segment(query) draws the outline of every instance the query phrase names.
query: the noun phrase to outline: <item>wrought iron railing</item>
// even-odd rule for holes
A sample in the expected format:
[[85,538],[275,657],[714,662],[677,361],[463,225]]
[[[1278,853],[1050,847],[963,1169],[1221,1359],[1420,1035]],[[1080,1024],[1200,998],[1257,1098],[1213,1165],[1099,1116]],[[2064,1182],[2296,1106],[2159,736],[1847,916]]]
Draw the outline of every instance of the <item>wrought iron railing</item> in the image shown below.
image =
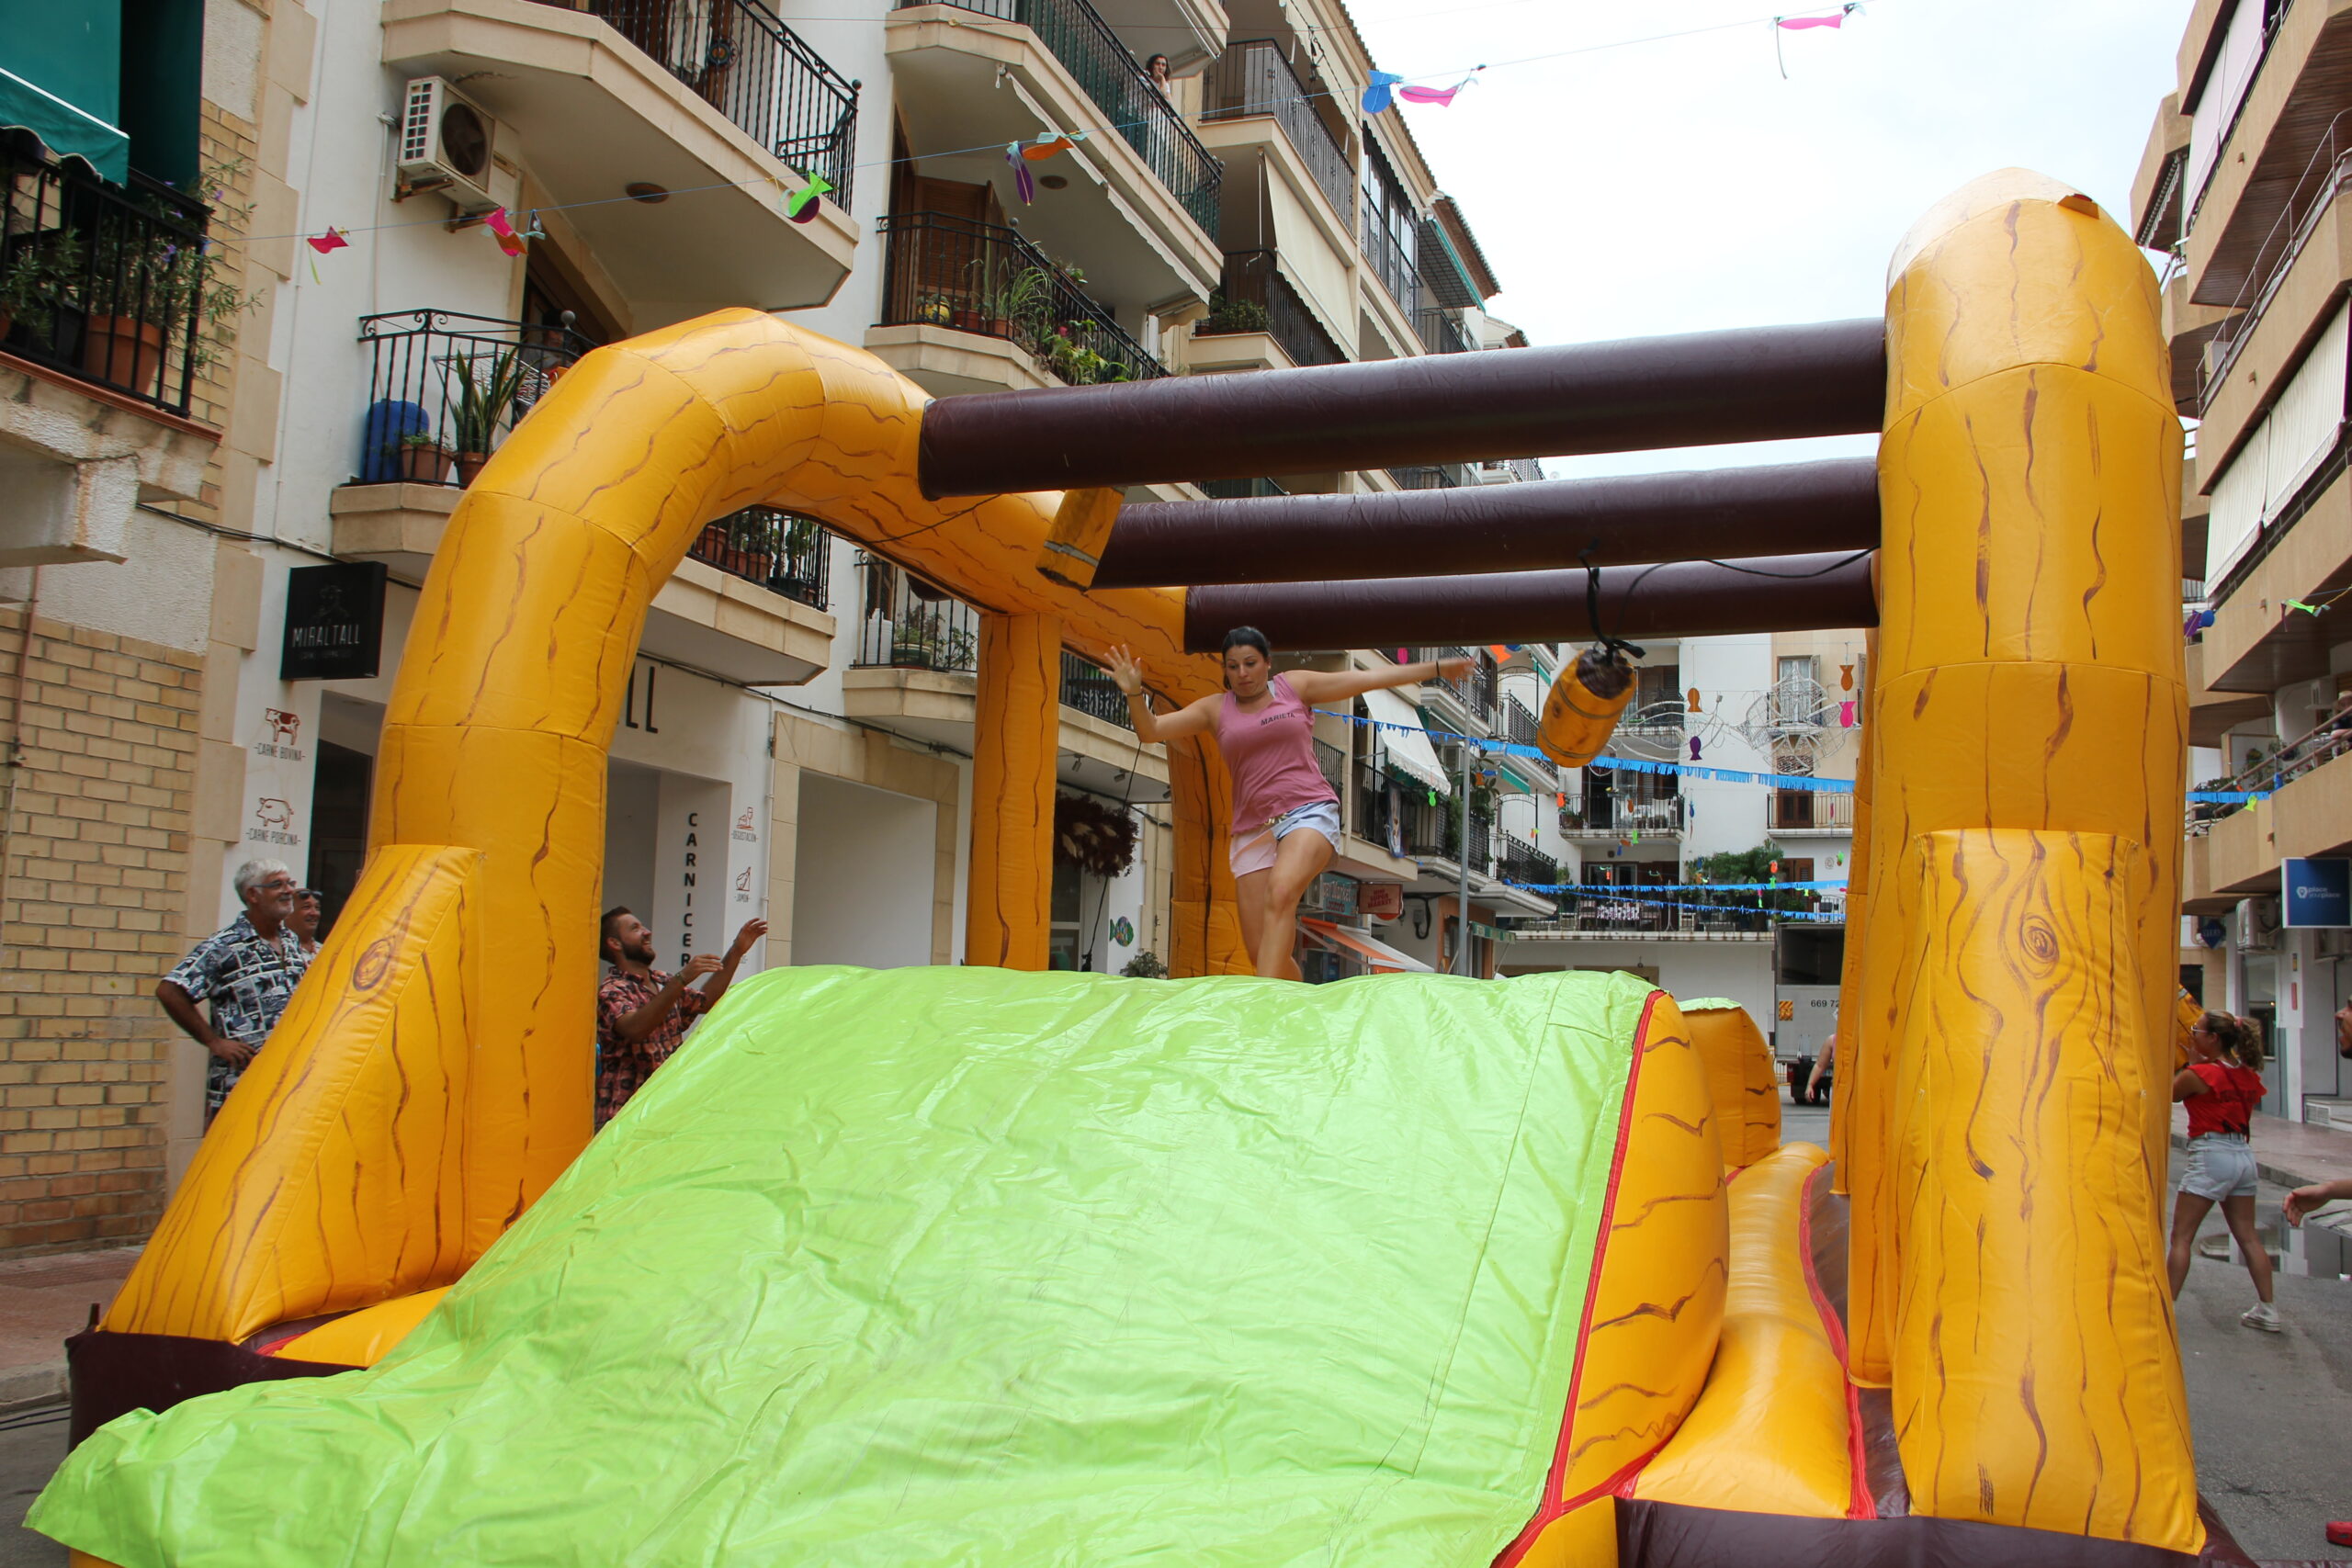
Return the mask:
[[979,613],[947,592],[894,564],[860,551],[854,564],[856,609],[861,620],[854,666],[911,669],[947,673],[976,673],[978,649]]
[[1418,317],[1424,306],[1423,288],[1416,263],[1382,224],[1376,213],[1368,206],[1360,227],[1360,242],[1366,260],[1401,310],[1409,316]]
[[1558,914],[1548,921],[1515,928],[1519,936],[1682,934],[1691,936],[1730,936],[1768,932],[1777,919],[1812,919],[1830,912],[1833,906],[1817,895],[1728,893],[1694,884],[1583,885],[1567,891],[1544,894],[1558,905]]
[[[859,82],[845,79],[758,0],[586,0],[576,7],[599,17],[782,162],[801,174],[820,176],[832,187],[825,196],[847,212],[851,208]],[[541,0],[573,9],[567,0]]]
[[[1458,800],[1442,796],[1432,806],[1424,795],[1406,798],[1402,807],[1408,856],[1436,859],[1460,863],[1461,812]],[[1469,815],[1470,844],[1469,868],[1474,875],[1492,874],[1492,825],[1489,817],[1474,809]]]
[[1028,27],[1060,62],[1105,117],[1105,125],[1120,134],[1210,240],[1218,236],[1222,164],[1201,142],[1140,63],[1088,0],[898,0],[898,8],[936,3]]
[[1775,833],[1849,833],[1853,830],[1855,796],[1850,793],[1778,788],[1770,793],[1770,830]]
[[1436,676],[1431,683],[1452,695],[1467,711],[1491,724],[1498,717],[1498,676],[1491,657],[1484,651],[1460,647],[1421,648],[1412,649],[1412,660],[1471,660],[1470,669],[1458,677]]
[[2248,264],[2245,277],[2219,325],[2203,346],[2199,370],[2198,405],[2200,412],[2210,403],[2215,389],[2224,382],[2294,265],[2338,197],[2352,186],[2352,108],[2339,112],[2331,121]]
[[1014,230],[941,212],[890,213],[876,225],[888,238],[881,325],[928,324],[1001,338],[1020,344],[1056,378],[1073,385],[1158,378],[1168,374],[1166,367],[1122,328],[1108,310],[1084,294],[1065,270]]
[[1426,801],[1430,792],[1424,784],[1389,772],[1371,760],[1360,760],[1353,773],[1355,811],[1353,820],[1355,835],[1385,848],[1391,853],[1403,858],[1409,849],[1405,829],[1407,806],[1410,800]]
[[362,317],[357,339],[369,357],[369,383],[361,423],[356,483],[464,483],[568,367],[594,344],[569,327],[540,325],[434,310],[420,310]]
[[218,277],[205,241],[210,210],[202,203],[136,174],[129,186],[114,185],[76,166],[41,158],[14,137],[0,140],[0,175],[6,178],[6,202],[0,202],[0,345],[11,354],[179,415],[189,412],[196,376],[218,351],[208,335],[243,307],[243,297]]
[[1129,729],[1135,728],[1125,697],[1108,671],[1066,649],[1061,657],[1060,703],[1099,720]]
[[1353,212],[1354,174],[1343,143],[1315,109],[1315,96],[1291,66],[1281,45],[1271,39],[1234,41],[1204,73],[1204,122],[1265,115],[1273,118],[1344,224]]
[[1544,475],[1539,460],[1532,458],[1512,458],[1485,461],[1472,466],[1475,477],[1481,482],[1537,482],[1543,480]]
[[1280,497],[1289,493],[1272,479],[1257,478],[1242,479],[1211,479],[1199,481],[1198,486],[1205,498],[1212,499],[1261,499]]
[[1472,353],[1478,346],[1471,341],[1454,312],[1440,308],[1425,306],[1413,312],[1414,330],[1430,354]]
[[1403,490],[1422,491],[1460,487],[1464,482],[1461,468],[1451,465],[1421,465],[1389,468],[1386,471]]
[[1509,743],[1532,747],[1536,745],[1539,727],[1536,715],[1516,697],[1506,694],[1500,698],[1499,733]]
[[1343,795],[1346,787],[1347,756],[1338,746],[1317,739],[1312,741],[1317,767],[1336,795]]
[[1686,823],[1684,797],[1643,788],[1631,793],[1604,792],[1589,788],[1582,795],[1570,795],[1568,807],[1563,810],[1559,827],[1564,837],[1574,840],[1622,839],[1637,832],[1660,837],[1679,836]]
[[813,519],[766,507],[749,507],[707,525],[687,553],[690,558],[820,611],[828,607],[831,536]]
[[1348,356],[1279,270],[1273,250],[1227,253],[1217,300],[1209,317],[1194,328],[1196,337],[1263,331],[1272,336],[1296,367],[1344,364]]
[[1506,832],[1498,835],[1500,843],[1496,874],[1513,885],[1541,886],[1559,881],[1559,866],[1555,859],[1540,852],[1532,844]]

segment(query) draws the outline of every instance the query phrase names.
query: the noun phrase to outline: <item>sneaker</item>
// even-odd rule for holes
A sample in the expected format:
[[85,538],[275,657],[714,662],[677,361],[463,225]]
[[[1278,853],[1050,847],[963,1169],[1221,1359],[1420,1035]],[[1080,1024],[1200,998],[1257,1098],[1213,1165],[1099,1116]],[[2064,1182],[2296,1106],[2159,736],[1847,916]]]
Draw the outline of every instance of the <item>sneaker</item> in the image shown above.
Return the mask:
[[2244,1325],[2272,1333],[2283,1332],[2283,1325],[2273,1304],[2269,1303],[2258,1302],[2242,1315],[2241,1322]]

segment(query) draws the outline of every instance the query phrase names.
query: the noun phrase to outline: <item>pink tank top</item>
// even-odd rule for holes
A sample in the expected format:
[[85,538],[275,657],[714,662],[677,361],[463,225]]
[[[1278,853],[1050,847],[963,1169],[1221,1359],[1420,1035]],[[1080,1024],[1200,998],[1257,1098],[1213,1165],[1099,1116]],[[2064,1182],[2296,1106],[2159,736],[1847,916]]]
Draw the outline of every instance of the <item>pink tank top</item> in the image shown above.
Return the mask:
[[1280,817],[1311,803],[1338,801],[1335,792],[1317,765],[1313,749],[1312,715],[1283,675],[1275,675],[1270,683],[1268,702],[1255,712],[1243,712],[1228,692],[1217,710],[1216,737],[1234,785],[1233,834],[1238,840],[1254,837]]

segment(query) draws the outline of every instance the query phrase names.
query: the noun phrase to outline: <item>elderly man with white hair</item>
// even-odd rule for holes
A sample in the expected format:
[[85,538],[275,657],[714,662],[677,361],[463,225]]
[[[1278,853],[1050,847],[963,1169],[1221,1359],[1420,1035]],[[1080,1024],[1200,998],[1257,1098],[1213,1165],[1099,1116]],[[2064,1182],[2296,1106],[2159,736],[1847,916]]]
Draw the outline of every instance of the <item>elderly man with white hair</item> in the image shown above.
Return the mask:
[[[156,986],[156,998],[175,1022],[209,1053],[206,1102],[206,1126],[276,1026],[310,959],[288,923],[297,894],[297,880],[287,864],[270,859],[247,862],[234,873],[233,883],[244,908],[235,920],[203,942]],[[209,1022],[198,1010],[198,1002],[209,1003]]]

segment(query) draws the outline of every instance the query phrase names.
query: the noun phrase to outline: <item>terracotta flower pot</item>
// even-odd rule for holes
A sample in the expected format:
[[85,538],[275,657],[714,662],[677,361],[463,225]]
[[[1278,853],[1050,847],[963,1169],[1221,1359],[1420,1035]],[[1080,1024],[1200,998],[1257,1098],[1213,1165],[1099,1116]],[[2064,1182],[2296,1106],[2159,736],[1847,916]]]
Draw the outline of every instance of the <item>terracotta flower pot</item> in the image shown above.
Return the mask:
[[452,464],[452,455],[445,448],[435,446],[405,445],[401,448],[401,469],[403,481],[415,483],[444,484],[447,482]]
[[93,314],[87,318],[82,353],[83,369],[97,379],[143,394],[158,392],[164,359],[164,334],[162,325],[128,317]]
[[455,464],[459,484],[464,486],[471,484],[487,462],[487,453],[461,451],[455,455]]

